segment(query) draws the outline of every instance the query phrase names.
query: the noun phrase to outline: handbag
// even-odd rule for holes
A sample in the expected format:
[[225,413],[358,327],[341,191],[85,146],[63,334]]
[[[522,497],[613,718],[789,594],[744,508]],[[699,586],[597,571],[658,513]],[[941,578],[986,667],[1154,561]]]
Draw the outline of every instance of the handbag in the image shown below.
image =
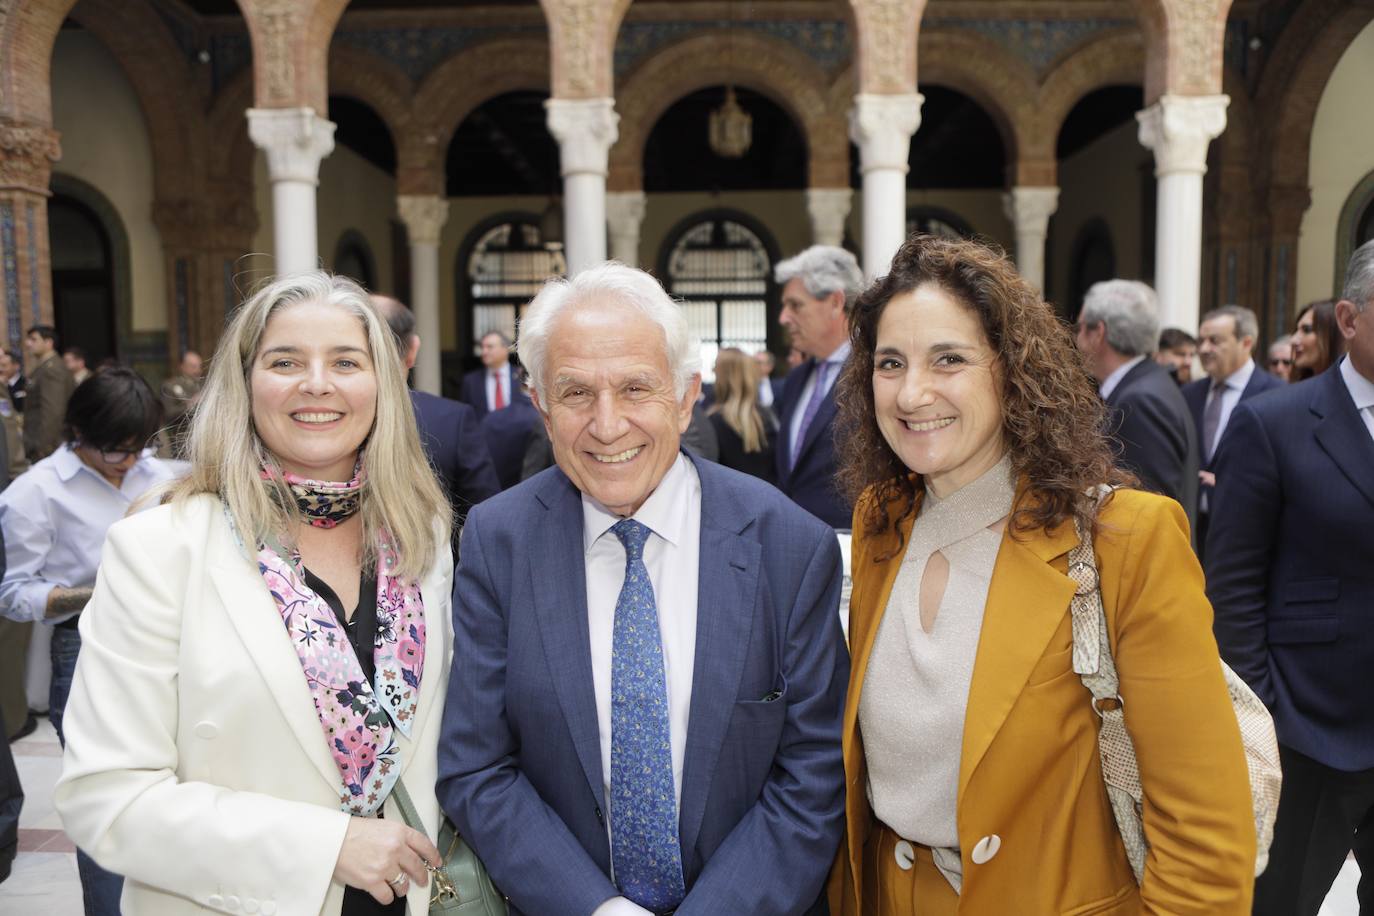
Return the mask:
[[[1068,552],[1069,575],[1078,586],[1072,601],[1073,668],[1092,695],[1092,707],[1100,719],[1098,742],[1103,777],[1115,820],[1137,883],[1141,881],[1149,845],[1143,829],[1142,799],[1143,795],[1135,747],[1127,730],[1116,665],[1111,653],[1106,614],[1103,606],[1094,551],[1080,520],[1074,521],[1080,543]],[[1258,696],[1225,663],[1218,658],[1240,730],[1247,764],[1257,843],[1255,875],[1261,875],[1267,864],[1281,786],[1281,768],[1272,717]]]
[[[483,864],[472,849],[460,836],[450,819],[441,815],[437,846],[443,859],[438,863],[425,863],[430,879],[431,893],[428,911],[432,916],[508,916],[507,900],[494,886]],[[427,832],[402,782],[398,780],[393,789],[393,795],[406,825],[422,833]]]

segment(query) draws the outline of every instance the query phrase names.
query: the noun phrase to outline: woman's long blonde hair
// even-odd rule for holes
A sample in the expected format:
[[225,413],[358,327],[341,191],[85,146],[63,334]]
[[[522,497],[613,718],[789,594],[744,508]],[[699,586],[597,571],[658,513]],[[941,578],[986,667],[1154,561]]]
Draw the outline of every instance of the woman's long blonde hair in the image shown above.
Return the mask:
[[365,475],[360,499],[366,562],[373,562],[379,533],[387,532],[399,558],[398,573],[404,578],[419,579],[432,563],[441,543],[447,545],[451,522],[451,510],[421,447],[398,345],[365,291],[351,280],[318,271],[279,278],[256,293],[237,310],[218,344],[190,430],[188,451],[192,471],[168,491],[173,503],[201,493],[221,497],[242,537],[261,544],[273,536],[289,547],[292,533],[301,519],[294,500],[281,483],[267,484],[260,477],[262,466],[276,461],[258,435],[253,422],[250,377],[266,324],[278,310],[308,302],[338,307],[356,316],[364,328],[376,377],[377,397],[374,424],[361,449]]
[[758,401],[758,368],[752,357],[737,348],[728,347],[719,350],[715,365],[715,402],[709,412],[720,414],[727,425],[741,437],[745,454],[763,451],[767,438],[765,422]]

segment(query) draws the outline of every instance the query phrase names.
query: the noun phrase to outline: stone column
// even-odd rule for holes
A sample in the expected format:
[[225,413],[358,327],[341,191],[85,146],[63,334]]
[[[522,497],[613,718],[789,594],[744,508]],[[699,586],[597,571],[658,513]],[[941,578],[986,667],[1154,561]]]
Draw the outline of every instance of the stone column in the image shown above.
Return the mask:
[[440,283],[439,248],[440,235],[448,214],[449,204],[446,198],[436,195],[398,195],[398,209],[400,218],[406,227],[409,241],[411,273],[411,307],[416,317],[416,331],[422,343],[415,367],[415,388],[436,395],[441,391],[441,347],[439,313],[439,287]]
[[613,110],[613,98],[578,99],[552,98],[545,102],[548,127],[560,146],[561,173],[564,179],[564,233],[568,275],[573,275],[583,269],[606,259],[606,183],[609,150],[617,138],[619,117]]
[[860,93],[855,98],[855,105],[850,114],[850,138],[860,148],[863,206],[862,218],[863,232],[862,244],[864,273],[871,279],[887,273],[892,256],[905,238],[906,216],[906,179],[910,139],[919,126],[923,97],[918,93],[886,95]]
[[640,232],[646,209],[646,194],[642,191],[623,191],[606,193],[606,210],[610,244],[610,258],[634,267],[639,267]]
[[838,247],[842,245],[845,232],[845,223],[852,207],[853,191],[848,188],[808,188],[806,192],[806,202],[812,228],[813,243]]
[[266,152],[273,200],[274,251],[277,274],[281,275],[317,269],[319,265],[316,208],[316,193],[320,161],[334,149],[334,123],[318,116],[313,109],[304,107],[283,109],[248,109],[249,135],[255,145]]
[[1199,318],[1202,244],[1203,179],[1209,143],[1225,129],[1228,96],[1163,96],[1153,105],[1137,114],[1140,143],[1154,151],[1157,178],[1156,269],[1155,286],[1159,297],[1161,327],[1177,327],[1191,333],[1197,330]]
[[46,204],[52,163],[61,157],[59,133],[44,125],[0,120],[0,322],[0,334],[6,345],[21,350],[24,330],[36,323],[53,324],[50,254]]
[[1017,186],[1003,196],[1004,211],[1013,224],[1016,241],[1016,261],[1020,274],[1038,289],[1043,291],[1046,237],[1049,219],[1056,210],[1060,189],[1056,187]]

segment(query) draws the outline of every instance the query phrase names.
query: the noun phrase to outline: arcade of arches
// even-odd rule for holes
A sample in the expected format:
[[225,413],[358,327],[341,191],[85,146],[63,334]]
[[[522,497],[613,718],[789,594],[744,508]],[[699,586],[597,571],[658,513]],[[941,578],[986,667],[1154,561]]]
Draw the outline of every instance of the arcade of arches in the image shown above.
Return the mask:
[[[230,309],[264,276],[321,264],[412,302],[425,341],[416,385],[436,391],[458,375],[486,328],[508,329],[542,278],[610,256],[654,270],[686,303],[707,345],[778,346],[771,264],[813,242],[848,245],[875,276],[908,230],[976,234],[1002,244],[1068,319],[1089,283],[1109,276],[1140,277],[1158,286],[1166,323],[1194,329],[1200,310],[1232,301],[1257,310],[1267,339],[1287,330],[1300,303],[1332,295],[1348,252],[1374,233],[1374,126],[1367,116],[1367,87],[1374,84],[1374,0],[538,0],[13,0],[0,5],[0,323],[11,346],[31,323],[54,323],[95,357],[113,356],[158,378],[183,348],[211,349]],[[710,122],[729,95],[752,121],[745,151],[725,158],[708,142]]]

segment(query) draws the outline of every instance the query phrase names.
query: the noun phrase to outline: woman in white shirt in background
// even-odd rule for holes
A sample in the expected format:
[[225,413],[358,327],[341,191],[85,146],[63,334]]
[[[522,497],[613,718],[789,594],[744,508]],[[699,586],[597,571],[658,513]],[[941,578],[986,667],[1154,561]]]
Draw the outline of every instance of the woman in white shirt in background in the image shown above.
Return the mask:
[[[76,625],[91,594],[107,529],[126,514],[134,502],[152,487],[175,477],[174,465],[160,460],[147,445],[161,425],[161,405],[149,385],[131,368],[114,367],[92,376],[76,388],[68,402],[64,420],[65,445],[18,477],[0,496],[0,522],[4,536],[6,568],[0,587],[0,614],[17,621],[39,621],[52,627],[50,649],[52,664],[49,715],[60,740],[64,740],[63,717],[82,640]],[[117,916],[122,879],[100,869],[82,851],[77,854],[87,916]]]

